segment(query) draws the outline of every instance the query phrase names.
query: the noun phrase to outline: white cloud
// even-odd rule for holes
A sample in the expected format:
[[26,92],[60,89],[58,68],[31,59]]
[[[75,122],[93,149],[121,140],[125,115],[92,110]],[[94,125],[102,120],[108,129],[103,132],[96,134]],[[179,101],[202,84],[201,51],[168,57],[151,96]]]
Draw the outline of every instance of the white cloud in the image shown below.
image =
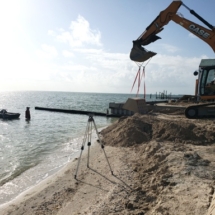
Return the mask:
[[53,36],[55,36],[55,32],[52,30],[48,30],[48,35]]
[[84,66],[86,65],[71,64],[67,64],[63,66],[60,68],[64,70],[67,71],[65,70],[70,71],[79,72],[84,71],[88,71],[86,70],[90,71],[92,67]]
[[199,38],[197,36],[192,33],[190,33],[187,35],[191,38]]
[[89,49],[83,48],[79,49],[81,48],[76,48],[74,49],[73,50],[80,53],[83,53],[88,54],[86,53],[91,54],[102,54],[103,52],[103,50],[101,49],[93,49],[87,48]]
[[[3,85],[5,89],[48,90],[86,92],[101,92],[124,93],[130,93],[130,91],[136,75],[138,67],[129,57],[129,53],[121,53],[107,52],[102,46],[100,30],[92,30],[88,21],[80,15],[76,21],[72,21],[69,29],[58,29],[58,31],[49,30],[47,34],[54,38],[53,43],[49,40],[49,45],[45,44],[41,45],[40,49],[36,52],[39,58],[31,58],[27,53],[23,53],[19,50],[9,49],[5,44],[2,54],[3,62],[1,66],[1,71],[6,71],[6,74],[1,74],[0,89]],[[171,53],[164,55],[158,54],[152,58],[145,68],[146,74],[145,80],[147,93],[153,93],[165,90],[172,93],[189,94],[194,94],[195,78],[192,73],[198,68],[201,58],[207,58],[207,56],[202,56],[190,58],[179,56],[171,56],[179,50],[179,48],[166,44],[162,44],[161,48],[165,49],[165,53]],[[143,93],[143,84],[142,82],[140,93]],[[65,42],[68,47],[66,49],[62,42]],[[136,93],[137,84],[132,92]],[[13,50],[12,57],[10,50]],[[13,83],[13,88],[11,88],[11,83]],[[143,65],[146,65],[146,61]]]
[[39,50],[37,50],[37,55],[42,58],[50,59],[54,58],[58,56],[58,53],[55,47],[54,46],[50,46],[46,44],[42,44],[41,47],[41,49]]
[[[61,67],[59,72],[56,74],[55,79],[67,83],[71,83],[70,90],[95,92],[110,92],[129,93],[138,69],[137,65],[129,59],[129,54],[117,53],[111,53],[100,50],[97,52],[94,50],[90,50],[89,52],[85,51],[81,53],[83,58],[87,59],[87,62],[78,63],[72,62],[68,63]],[[145,69],[146,73],[146,78],[145,80],[148,93],[153,93],[165,90],[172,93],[193,94],[195,86],[195,78],[192,73],[198,68],[201,58],[207,58],[207,56],[201,56],[198,58],[187,58],[179,56],[165,55],[160,55],[158,54],[148,63]],[[141,88],[143,93],[143,82]],[[63,87],[68,86],[65,83]],[[133,92],[135,93],[136,89],[134,88]],[[145,63],[142,65],[146,65],[146,61]]]
[[160,45],[162,49],[163,48],[166,52],[174,53],[180,50],[178,47],[172,45],[166,44],[162,44]]
[[66,50],[63,50],[62,53],[64,57],[69,58],[74,57],[74,53],[71,52]]
[[[67,43],[72,47],[82,47],[85,45],[89,45],[102,46],[101,39],[101,34],[99,30],[94,30],[90,28],[90,25],[88,21],[83,17],[79,15],[76,21],[72,21],[69,28],[70,30],[71,31],[66,31],[62,29],[60,29],[60,33],[61,34],[57,35],[57,39],[62,42]],[[51,32],[52,34],[54,33],[52,32]]]

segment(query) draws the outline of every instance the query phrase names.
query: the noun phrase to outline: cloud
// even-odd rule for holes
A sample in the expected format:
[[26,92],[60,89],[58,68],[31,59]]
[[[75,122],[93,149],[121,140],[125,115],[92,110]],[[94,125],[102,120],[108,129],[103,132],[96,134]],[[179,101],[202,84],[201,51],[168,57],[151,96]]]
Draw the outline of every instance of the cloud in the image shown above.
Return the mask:
[[[77,91],[102,92],[107,92],[130,93],[131,88],[138,70],[138,66],[129,59],[129,53],[112,53],[99,49],[83,49],[79,50],[82,56],[82,58],[87,60],[77,63],[73,62],[68,62],[60,68],[60,71],[56,74],[55,79],[66,83],[70,83],[72,88]],[[146,83],[148,93],[153,93],[165,90],[172,93],[190,94],[194,94],[195,84],[195,78],[192,73],[198,68],[201,58],[207,58],[207,56],[203,56],[190,58],[180,56],[164,55],[157,54],[147,65],[145,69],[146,73],[145,83]],[[133,92],[136,93],[137,82]],[[143,87],[141,84],[142,94],[143,92]],[[146,65],[146,62],[142,65]]]
[[175,53],[179,51],[180,49],[177,47],[172,45],[166,44],[162,44],[160,45],[162,49],[163,48],[166,52],[172,53]]
[[[71,56],[69,51],[64,50],[63,54],[65,56],[72,57],[72,61],[65,62],[65,64],[59,69],[61,70],[52,77],[56,80],[60,80],[64,82],[64,86],[68,85],[65,83],[70,83],[72,89],[78,91],[101,92],[110,92],[129,93],[139,67],[129,58],[129,53],[116,53],[108,52],[99,46],[101,42],[97,44],[98,46],[88,48],[89,40],[84,36],[77,37],[77,32],[81,35],[80,32],[92,32],[89,27],[89,24],[83,17],[79,16],[78,20],[72,23],[70,27],[70,31],[60,30],[62,38],[66,42],[72,44],[79,38],[76,45],[72,45],[72,52]],[[154,93],[157,91],[167,90],[173,93],[177,92],[189,94],[194,92],[195,77],[193,77],[193,73],[198,67],[201,57],[197,58],[186,58],[178,55],[174,56],[170,55],[180,50],[179,48],[168,44],[162,44],[161,47],[171,54],[163,55],[158,54],[146,65],[146,77],[145,81],[148,87],[147,86],[148,93]],[[75,31],[82,26],[84,30],[81,31]],[[95,41],[95,37],[91,37],[91,41]],[[101,35],[99,32],[99,42],[101,39]],[[55,35],[59,40],[59,35]]]
[[[11,67],[10,71],[20,70],[16,77],[17,84],[13,82],[15,90],[24,85],[19,84],[25,80],[28,90],[43,90],[70,91],[73,92],[98,92],[121,93],[130,93],[131,88],[138,70],[138,66],[129,58],[129,53],[108,52],[102,45],[101,31],[91,29],[88,21],[81,16],[79,16],[76,21],[72,21],[68,29],[49,30],[48,35],[53,38],[53,41],[49,40],[49,44],[42,44],[40,48],[36,53],[40,57],[29,60],[25,63],[27,58],[22,57],[23,61],[17,59]],[[194,57],[190,58],[171,54],[177,52],[180,48],[167,44],[162,44],[161,48],[166,50],[166,55],[162,54],[158,54],[151,59],[148,63],[144,61],[146,75],[145,80],[147,93],[153,93],[165,90],[172,93],[189,94],[193,94],[195,87],[195,78],[192,73],[198,68],[201,58],[207,58],[207,56]],[[4,82],[0,80],[0,85],[11,83],[10,77],[12,73],[8,73],[5,77]],[[137,82],[132,92],[135,94],[137,90]],[[143,93],[143,84],[142,82],[140,92]],[[8,68],[8,63],[5,63],[5,68]],[[31,70],[31,75],[27,76]],[[67,46],[65,49],[65,43]]]
[[199,38],[197,36],[192,33],[190,33],[187,35],[191,38]]
[[[63,50],[63,56],[68,58],[68,61],[64,62],[64,64],[60,65],[56,72],[51,74],[51,79],[59,89],[58,90],[66,91],[91,92],[130,93],[131,88],[138,70],[138,66],[129,58],[129,53],[115,53],[106,51],[99,46],[95,46],[94,48],[88,48],[87,43],[82,43],[82,46],[73,47],[72,52],[68,50]],[[194,94],[195,84],[195,78],[192,73],[198,68],[201,58],[207,58],[207,56],[202,56],[190,58],[178,55],[174,56],[171,53],[178,52],[178,48],[167,44],[163,44],[162,47],[170,53],[165,55],[159,54],[152,58],[145,68],[146,74],[145,81],[147,93],[152,93],[161,92],[165,89],[168,93],[177,94]],[[137,82],[132,92],[137,93]],[[143,93],[143,83],[141,83],[140,89],[140,93]],[[69,34],[73,35],[72,30]],[[143,66],[147,63],[146,61]]]
[[[67,43],[72,47],[84,47],[84,45],[92,45],[101,47],[102,46],[101,39],[101,32],[98,30],[94,30],[90,28],[90,25],[88,21],[83,17],[79,15],[76,21],[72,21],[70,25],[69,30],[60,29],[59,32],[61,34],[57,34],[57,39],[62,42]],[[54,35],[54,33],[53,31],[49,31],[49,34]]]
[[74,53],[71,52],[66,50],[63,50],[62,53],[63,56],[67,58],[69,58],[74,57]]
[[39,57],[41,58],[52,59],[58,56],[58,53],[55,47],[54,46],[50,46],[46,44],[42,44],[41,47],[41,49],[36,52]]

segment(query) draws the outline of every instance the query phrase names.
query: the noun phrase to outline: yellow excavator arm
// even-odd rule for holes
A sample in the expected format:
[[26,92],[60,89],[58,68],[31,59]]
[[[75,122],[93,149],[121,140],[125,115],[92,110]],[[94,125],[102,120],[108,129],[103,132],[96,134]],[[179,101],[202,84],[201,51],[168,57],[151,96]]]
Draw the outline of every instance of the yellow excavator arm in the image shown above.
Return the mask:
[[[189,31],[208,44],[213,50],[215,53],[215,27],[210,24],[200,16],[194,11],[189,9],[182,1],[178,0],[174,0],[166,9],[160,12],[160,13],[155,19],[146,29],[140,36],[137,40],[133,41],[133,47],[130,54],[130,59],[137,62],[143,62],[157,54],[154,52],[148,51],[142,46],[146,46],[152,42],[154,42],[158,39],[162,39],[156,35],[163,30],[163,26],[168,24],[171,20],[185,28],[185,29]],[[196,17],[206,25],[206,26],[211,29],[208,29],[202,26],[184,18],[178,15],[177,12],[181,5],[185,6],[190,12],[190,13]]]

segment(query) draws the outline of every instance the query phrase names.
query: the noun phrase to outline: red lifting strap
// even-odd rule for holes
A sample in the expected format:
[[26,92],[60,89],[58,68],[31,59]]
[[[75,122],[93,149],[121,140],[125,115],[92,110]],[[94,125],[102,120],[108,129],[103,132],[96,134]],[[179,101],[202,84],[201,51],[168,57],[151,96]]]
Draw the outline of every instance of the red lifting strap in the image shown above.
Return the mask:
[[133,85],[131,91],[132,92],[134,86],[138,78],[138,87],[136,97],[138,96],[141,83],[141,82],[144,77],[144,100],[146,96],[146,92],[145,79],[145,67],[143,67],[142,72],[142,76],[141,73],[141,67],[140,65],[136,75]]
[[140,66],[139,68],[135,78],[131,91],[132,92],[134,85],[140,72]]
[[142,72],[142,76],[144,79],[144,100],[146,97],[146,92],[145,79],[145,68],[144,66]]

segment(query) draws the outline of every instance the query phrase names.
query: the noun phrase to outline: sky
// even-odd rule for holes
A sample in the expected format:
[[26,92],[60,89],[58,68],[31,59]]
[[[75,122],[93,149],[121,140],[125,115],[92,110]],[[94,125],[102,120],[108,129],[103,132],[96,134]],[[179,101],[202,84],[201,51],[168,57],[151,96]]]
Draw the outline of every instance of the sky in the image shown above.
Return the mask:
[[[163,10],[173,1],[171,0],[87,0],[0,0],[0,91],[55,91],[78,92],[121,93],[130,93],[138,68],[137,64],[130,60],[129,56],[132,46],[132,41],[137,39],[145,29],[157,16]],[[192,74],[197,69],[202,58],[214,58],[214,52],[210,46],[177,24],[171,21],[159,35],[162,39],[145,47],[149,50],[158,53],[148,63],[144,61],[145,71],[145,78],[140,85],[140,93],[143,93],[143,86],[145,80],[146,94],[153,94],[165,91],[174,94],[194,94],[196,77]],[[184,0],[183,3],[196,12],[211,24],[215,25],[214,15],[215,1],[211,0],[204,1],[200,0]],[[185,8],[181,6],[178,11],[185,18],[206,27]],[[137,93],[137,83],[135,83],[133,93]]]

